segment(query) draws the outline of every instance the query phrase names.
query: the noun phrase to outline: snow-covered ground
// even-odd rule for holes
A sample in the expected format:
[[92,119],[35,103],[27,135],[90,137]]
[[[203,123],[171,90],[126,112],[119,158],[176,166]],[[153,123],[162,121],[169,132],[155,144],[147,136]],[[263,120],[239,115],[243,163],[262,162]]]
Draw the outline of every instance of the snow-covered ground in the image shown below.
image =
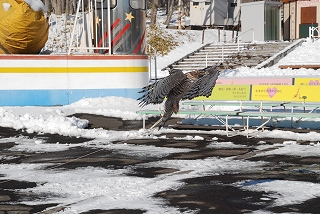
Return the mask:
[[[0,174],[4,175],[0,180],[8,179],[37,182],[39,185],[26,191],[41,193],[49,192],[55,195],[64,196],[47,199],[47,203],[69,204],[67,209],[58,213],[76,213],[83,212],[93,209],[109,209],[116,208],[145,210],[149,213],[180,213],[177,208],[165,206],[163,201],[151,197],[156,193],[183,185],[181,180],[185,178],[199,177],[205,175],[232,171],[251,170],[258,170],[265,163],[260,163],[229,158],[209,158],[196,160],[171,160],[150,163],[155,166],[164,166],[185,171],[190,169],[191,173],[151,178],[142,178],[125,175],[127,169],[113,170],[91,167],[82,168],[67,171],[51,170],[53,171],[43,170],[44,164],[0,164]],[[47,133],[88,138],[92,140],[80,146],[85,147],[95,147],[107,149],[116,149],[125,152],[135,151],[139,155],[145,155],[146,150],[151,155],[164,155],[181,152],[181,149],[121,144],[112,144],[113,141],[146,138],[156,138],[167,133],[180,131],[167,129],[157,130],[151,130],[113,131],[101,129],[86,129],[88,121],[68,116],[77,113],[86,113],[131,119],[142,119],[136,112],[139,108],[136,100],[118,97],[104,97],[92,99],[83,99],[70,105],[58,107],[0,107],[0,126],[23,130],[29,133]],[[225,76],[319,76],[319,70],[305,69],[278,69],[277,65],[295,63],[320,63],[320,41],[307,41],[272,67],[260,70],[243,67],[233,71],[226,71]],[[307,182],[275,180],[246,186],[245,181],[233,185],[252,191],[264,191],[271,197],[276,198],[277,205],[297,204],[312,198],[320,197],[320,184],[316,184]],[[274,147],[275,149],[260,153],[259,155],[279,154],[320,157],[320,134],[313,132],[304,134],[287,131],[276,130],[272,131],[264,131],[260,136],[273,138],[284,137],[283,145],[261,145],[261,150],[267,147]],[[168,75],[162,68],[202,46],[202,31],[184,31],[188,35],[188,41],[182,44],[166,56],[158,56],[158,76]],[[0,143],[13,142],[17,143],[11,150],[37,152],[60,151],[70,149],[72,145],[67,145],[57,142],[57,144],[48,144],[44,141],[36,138],[32,139],[22,137],[13,139],[1,138]],[[218,41],[217,36],[217,30],[205,30],[205,43]],[[224,143],[213,140],[212,146],[217,148],[234,147],[233,142]],[[226,135],[224,131],[207,131],[208,134]],[[301,145],[296,142],[301,139],[310,141],[310,145]],[[41,201],[26,201],[25,204],[34,204],[41,203]],[[54,35],[49,38],[59,40],[56,36],[59,31],[55,30]],[[190,132],[197,133],[197,131],[183,131],[186,135]],[[0,160],[11,157],[0,156]],[[230,38],[231,33],[227,31],[227,37]],[[157,105],[147,107],[157,109]],[[196,139],[186,137],[185,140]],[[259,213],[269,213],[263,211]],[[174,30],[170,30],[175,34]]]
[[[242,161],[225,158],[212,158],[202,160],[154,162],[153,166],[164,166],[181,170],[192,170],[192,173],[152,178],[142,178],[126,176],[126,170],[111,170],[91,167],[78,169],[70,171],[43,171],[44,164],[0,164],[0,172],[5,176],[0,179],[13,179],[36,182],[42,185],[26,190],[38,193],[49,193],[65,196],[46,199],[46,203],[70,204],[67,209],[58,213],[77,213],[87,211],[91,209],[110,209],[114,208],[133,209],[142,209],[150,213],[179,213],[177,208],[166,206],[163,201],[151,197],[152,195],[165,190],[177,188],[182,185],[181,179],[207,175],[211,173],[247,170],[260,170],[260,164],[248,161]],[[144,151],[148,151],[148,155],[165,155],[182,151],[178,149],[149,146],[117,145],[111,143],[116,140],[122,140],[148,138],[156,139],[156,135],[165,136],[165,133],[175,132],[188,134],[188,132],[197,133],[197,131],[158,130],[148,131],[143,130],[121,131],[113,131],[101,129],[85,129],[89,121],[67,116],[77,113],[86,113],[117,117],[125,119],[142,119],[136,112],[139,108],[137,100],[117,97],[103,97],[105,98],[84,99],[70,105],[58,107],[0,107],[0,126],[24,130],[30,133],[54,133],[67,136],[83,137],[93,139],[88,143],[74,145],[74,146],[95,147],[107,149],[116,149],[125,153],[134,152],[144,156]],[[276,200],[277,205],[297,204],[312,198],[320,197],[320,185],[307,182],[273,180],[275,181],[246,185],[242,183],[234,183],[237,187],[252,191],[264,191]],[[261,144],[261,149],[268,147],[275,148],[259,155],[281,154],[304,156],[319,156],[320,152],[320,140],[320,134],[315,132],[305,133],[297,133],[290,131],[273,130],[259,133],[260,137],[284,138],[283,144],[269,146]],[[8,139],[1,138],[0,143],[16,141],[16,145],[11,149],[18,151],[41,152],[69,150],[72,146],[57,142],[57,144],[46,144],[45,140],[24,138]],[[319,53],[316,48],[320,46],[320,41],[305,43],[279,62],[308,62],[312,56],[319,56],[313,58],[311,62],[320,61]],[[289,69],[281,70],[275,67],[264,69],[270,75],[309,75],[317,75],[317,70],[298,69],[294,70]],[[245,76],[262,74],[253,69],[241,68],[227,75],[234,75]],[[227,144],[213,142],[212,146],[219,148],[236,146],[231,142]],[[171,54],[165,57],[158,57],[159,65],[167,64]],[[176,55],[185,53],[186,46],[182,45],[174,51]],[[310,145],[298,145],[297,140],[310,140]],[[224,131],[209,131],[210,134],[226,135]],[[41,201],[26,201],[25,204],[33,204],[42,203]],[[186,141],[196,139],[185,137]],[[148,108],[158,108],[158,106],[148,106]],[[0,157],[4,159],[11,157]]]

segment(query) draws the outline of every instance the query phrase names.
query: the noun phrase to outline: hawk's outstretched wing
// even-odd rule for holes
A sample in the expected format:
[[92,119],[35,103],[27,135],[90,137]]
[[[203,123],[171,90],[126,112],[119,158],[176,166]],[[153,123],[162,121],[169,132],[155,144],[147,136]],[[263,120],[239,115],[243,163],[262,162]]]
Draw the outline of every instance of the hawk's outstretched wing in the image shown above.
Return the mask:
[[192,87],[182,98],[184,100],[188,99],[192,99],[199,96],[204,96],[209,97],[211,94],[219,75],[219,71],[214,67],[208,67],[203,70],[204,74],[204,75],[197,80],[196,81]]
[[154,104],[158,104],[162,103],[164,99],[172,89],[178,85],[187,78],[186,77],[186,76],[181,70],[173,69],[171,70],[170,71],[170,75],[166,77],[160,79],[156,82],[147,86],[143,87],[141,91],[138,93],[145,93],[137,100],[141,100],[139,104],[141,108],[142,107],[151,103]]

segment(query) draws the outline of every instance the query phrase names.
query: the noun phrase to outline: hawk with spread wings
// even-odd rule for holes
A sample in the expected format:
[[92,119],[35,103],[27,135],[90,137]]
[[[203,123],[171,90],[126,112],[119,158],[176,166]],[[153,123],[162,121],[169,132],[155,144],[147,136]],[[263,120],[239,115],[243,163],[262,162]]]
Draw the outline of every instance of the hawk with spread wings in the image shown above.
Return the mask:
[[179,109],[179,104],[180,100],[192,99],[199,96],[204,96],[209,97],[211,94],[214,86],[219,75],[219,71],[214,67],[208,67],[206,68],[185,73],[181,70],[175,69],[171,69],[168,76],[160,79],[154,83],[147,86],[143,87],[140,93],[144,93],[142,97],[138,98],[140,107],[150,104],[159,104],[163,102],[165,98],[167,98],[164,105],[164,110],[160,125],[159,124],[159,129],[164,126],[165,122],[170,118],[173,113],[178,113]]

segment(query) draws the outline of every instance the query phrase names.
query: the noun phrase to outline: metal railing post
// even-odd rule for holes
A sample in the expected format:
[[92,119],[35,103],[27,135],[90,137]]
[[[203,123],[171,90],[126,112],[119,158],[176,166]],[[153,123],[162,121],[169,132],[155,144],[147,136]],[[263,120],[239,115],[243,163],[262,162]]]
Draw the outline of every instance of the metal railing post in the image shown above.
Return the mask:
[[149,60],[149,69],[150,67],[149,76],[149,82],[152,78],[151,73],[151,57]]
[[[107,28],[109,36],[108,37],[108,48],[109,54],[110,56],[112,52],[111,39],[111,5],[110,0],[108,0],[107,4],[108,6],[108,15],[107,26],[108,24]],[[102,32],[102,39],[104,35],[103,34]],[[103,9],[102,10],[103,12]]]
[[[155,79],[157,79],[157,61],[156,56],[157,52],[155,48],[149,44],[146,45],[149,47],[149,50],[152,49],[154,53],[153,56],[154,54],[154,69]],[[150,68],[150,81],[152,77],[151,74],[151,56],[149,56],[150,58],[149,62]]]
[[208,67],[208,53],[206,53],[206,67]]
[[309,39],[311,39],[312,33],[312,27],[309,27],[309,37],[308,35]]
[[222,45],[222,60],[224,63],[224,45]]
[[155,72],[155,79],[159,78],[157,76],[157,64],[156,55],[156,51],[154,48],[154,58]]
[[[69,46],[68,55],[72,54],[71,53],[72,45],[74,38],[73,38],[75,34],[75,28],[74,26],[71,34],[71,40]],[[75,14],[74,25],[75,26],[76,26],[77,20],[79,16],[80,7],[81,3],[81,0],[78,1],[76,16]]]
[[252,42],[254,42],[254,37],[255,39],[254,32],[254,31],[251,27],[252,33]]
[[239,41],[239,37],[237,37],[237,46],[238,50],[236,51],[240,52],[240,46]]

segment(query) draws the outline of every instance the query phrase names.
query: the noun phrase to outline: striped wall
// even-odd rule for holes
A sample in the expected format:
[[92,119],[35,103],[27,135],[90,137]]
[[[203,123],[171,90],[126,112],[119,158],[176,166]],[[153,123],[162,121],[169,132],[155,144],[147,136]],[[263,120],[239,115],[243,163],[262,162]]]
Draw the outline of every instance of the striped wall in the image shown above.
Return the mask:
[[139,97],[138,91],[149,82],[148,63],[148,57],[144,55],[52,55],[0,55],[0,106],[51,105],[62,105],[69,104],[85,97],[121,96],[135,99]]

